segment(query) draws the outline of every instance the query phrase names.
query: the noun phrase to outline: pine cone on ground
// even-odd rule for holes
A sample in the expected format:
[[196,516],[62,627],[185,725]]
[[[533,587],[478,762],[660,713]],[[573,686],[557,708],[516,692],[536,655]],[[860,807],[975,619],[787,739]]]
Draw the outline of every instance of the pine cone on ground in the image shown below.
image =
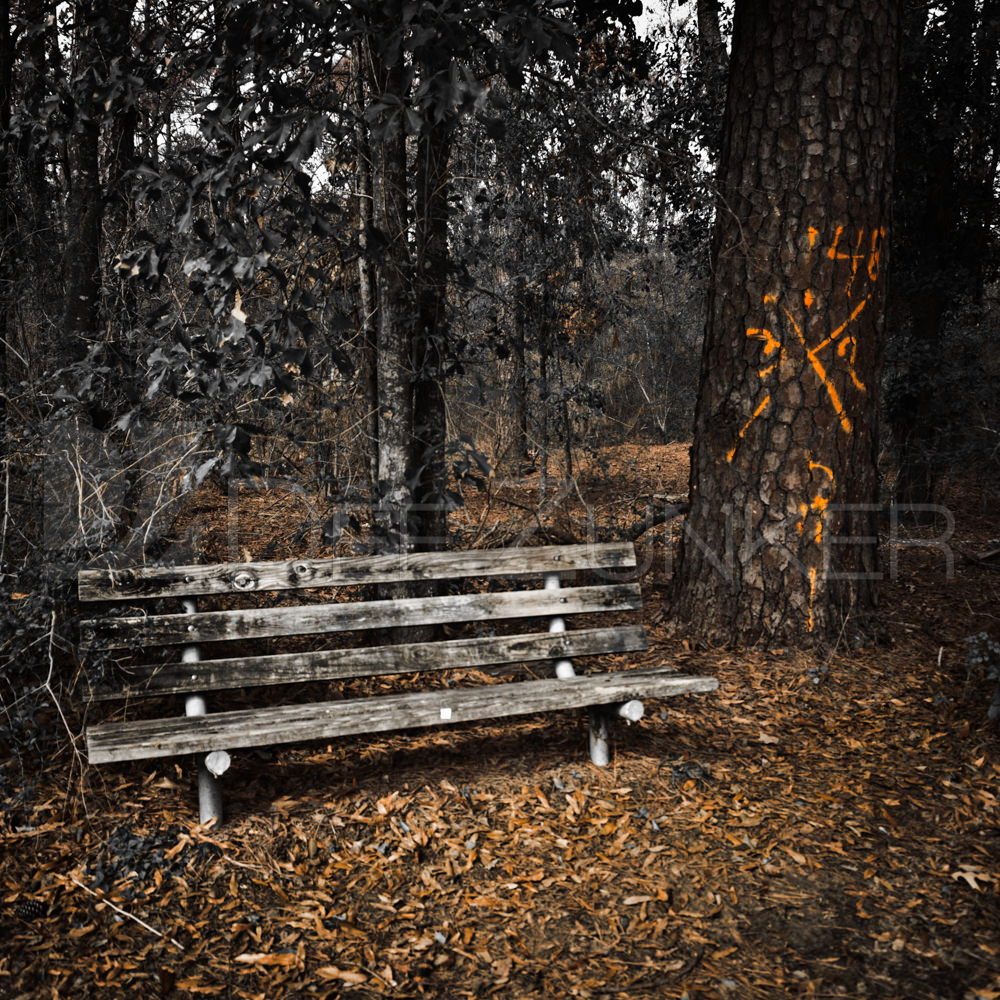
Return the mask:
[[27,921],[32,921],[46,915],[48,907],[42,900],[31,898],[26,898],[17,903],[14,910],[14,915],[19,919]]

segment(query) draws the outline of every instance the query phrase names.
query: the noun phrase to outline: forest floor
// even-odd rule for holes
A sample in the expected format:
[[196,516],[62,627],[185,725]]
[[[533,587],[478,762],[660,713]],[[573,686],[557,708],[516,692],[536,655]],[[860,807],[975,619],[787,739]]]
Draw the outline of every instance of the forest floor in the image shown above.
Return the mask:
[[[0,877],[0,996],[10,1000],[211,996],[281,1000],[300,997],[699,998],[1000,998],[1000,738],[987,716],[992,687],[965,638],[983,632],[1000,641],[1000,574],[997,562],[966,559],[1000,544],[1000,503],[968,484],[954,486],[946,501],[955,519],[949,568],[938,524],[885,538],[887,573],[881,592],[886,641],[877,647],[820,654],[761,647],[736,651],[699,648],[667,630],[668,529],[654,529],[638,541],[651,650],[634,659],[719,677],[717,693],[648,703],[646,719],[619,732],[611,767],[601,770],[586,762],[586,724],[571,713],[239,755],[226,779],[229,818],[218,830],[198,826],[195,781],[187,762],[149,762],[86,770],[68,740],[4,830]],[[686,448],[619,448],[579,475],[579,487],[541,520],[530,514],[539,484],[528,479],[477,497],[457,519],[470,543],[488,545],[519,534],[536,542],[580,531],[586,502],[597,524],[629,523],[686,489]],[[240,496],[239,555],[259,556],[263,542],[298,522],[300,499],[274,491]],[[232,544],[224,498],[208,489],[198,499],[208,527]],[[64,704],[70,728],[82,727],[80,711]]]

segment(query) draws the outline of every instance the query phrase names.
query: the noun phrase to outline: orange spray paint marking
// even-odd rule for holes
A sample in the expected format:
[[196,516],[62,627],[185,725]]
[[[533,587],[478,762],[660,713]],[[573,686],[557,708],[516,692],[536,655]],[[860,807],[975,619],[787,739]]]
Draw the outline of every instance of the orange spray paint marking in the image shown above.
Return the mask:
[[838,249],[845,228],[841,225],[836,231],[832,245],[826,253],[830,260],[851,260],[851,275],[845,287],[846,295],[850,297],[860,266],[865,266],[869,279],[873,282],[877,281],[880,273],[881,251],[885,233],[884,226],[871,231],[870,249],[864,250],[865,229],[858,230],[857,242],[853,252],[842,252]]
[[[782,347],[781,343],[766,329],[748,329],[746,332],[748,337],[758,339],[764,342],[763,354],[767,356],[772,354],[776,351],[780,351]],[[779,360],[764,368],[759,370],[758,374],[762,379],[773,371],[778,365],[780,358],[779,353]]]
[[837,251],[837,247],[844,230],[844,226],[838,226],[831,246],[827,252],[827,256],[832,260],[843,259],[843,255],[838,255]]
[[[817,517],[813,538],[817,548],[822,549],[825,524],[825,513],[830,501],[828,497],[823,496],[821,492],[817,492],[809,505],[801,504],[799,509],[803,516],[797,526],[799,535],[803,533],[809,510]],[[817,570],[813,567],[809,570],[810,584],[809,611],[809,631],[813,630],[813,607],[818,576]],[[821,463],[813,461],[810,454],[807,459],[809,471],[820,470],[829,478],[831,491],[836,487],[836,479],[831,468]]]
[[868,274],[872,282],[877,281],[880,271],[880,266],[881,248],[885,233],[884,227],[880,227],[879,229],[872,232],[871,251],[868,264]]
[[865,259],[865,255],[861,252],[864,235],[864,230],[859,230],[856,249],[854,254],[850,255],[851,263],[851,276],[846,286],[845,291],[848,298],[851,298],[853,286],[858,270],[859,262]]
[[[836,386],[819,356],[822,351],[837,341],[837,356],[846,360],[848,373],[855,388],[864,393],[868,390],[857,374],[857,339],[854,335],[841,336],[862,313],[871,298],[871,292],[853,308],[848,318],[819,343],[809,348],[803,327],[788,308],[780,304],[776,292],[763,295],[763,304],[778,307],[797,337],[806,358],[825,389],[842,428],[847,433],[853,433],[853,423],[846,411]],[[850,299],[860,268],[865,266],[870,280],[875,281],[879,277],[881,248],[884,238],[884,228],[871,231],[870,250],[866,247],[866,231],[859,228],[855,245],[841,248],[846,227],[838,226],[826,254],[831,261],[845,260],[851,262],[850,276],[844,288],[845,295]],[[759,377],[766,378],[783,364],[784,344],[769,328],[746,328],[746,336],[763,341],[762,353],[766,358],[778,351],[778,359],[758,370]],[[797,525],[799,535],[803,534],[810,509],[818,516],[815,537],[817,544],[821,543],[825,511],[829,500],[817,494],[810,505],[804,504],[800,507],[801,517]],[[772,400],[769,393],[739,431],[738,440],[727,454],[727,461],[732,462],[740,442]],[[802,301],[807,311],[819,300],[810,288],[802,292]],[[809,253],[815,249],[821,233],[814,227],[808,227]],[[832,469],[810,462],[810,469],[820,468],[833,480]]]
[[847,350],[850,349],[850,358],[848,362],[848,371],[853,383],[861,392],[867,392],[866,386],[858,379],[856,372],[856,365],[857,343],[856,339],[852,336],[842,341],[838,347],[838,355],[846,358]]
[[[750,427],[753,423],[760,415],[769,403],[771,398],[769,393],[759,405],[754,413],[739,432],[738,439],[742,440]],[[738,443],[727,453],[727,461],[731,463],[737,450]]]
[[823,518],[829,502],[828,498],[818,496],[813,499],[812,508],[818,515],[814,538],[816,545],[821,547],[824,527],[824,523]]
[[845,412],[837,390],[828,376],[825,367],[816,355],[819,350],[834,338],[829,338],[819,347],[809,350],[806,344],[804,336],[800,327],[788,310],[782,307],[783,311],[794,329],[803,347],[806,351],[806,355],[815,372],[826,389],[832,405],[839,418],[841,425],[845,432],[851,433],[853,429],[852,422]]
[[[777,293],[769,293],[763,297],[764,305],[777,307],[798,339],[804,355],[825,389],[842,428],[847,433],[852,433],[853,425],[832,379],[820,357],[821,352],[836,343],[836,357],[846,361],[847,372],[855,388],[863,393],[867,391],[857,372],[858,343],[855,334],[844,334],[865,310],[874,293],[870,291],[858,304],[849,303],[850,313],[847,319],[811,349],[806,340],[806,330],[812,328],[813,323],[799,322],[789,309],[780,303]],[[846,227],[838,226],[826,254],[831,261],[850,261],[850,273],[843,286],[843,293],[849,301],[862,267],[873,284],[879,279],[885,232],[884,227],[870,232],[859,228],[856,238],[842,245]],[[804,539],[810,518],[815,520],[809,536],[822,557],[827,512],[837,485],[832,467],[813,461],[810,454],[807,459],[809,471],[821,470],[829,481],[818,488],[809,500],[798,504],[799,517],[795,524],[798,535]],[[758,372],[761,378],[768,376],[787,359],[784,342],[767,328],[747,328],[745,335],[763,341],[763,356],[768,357],[778,352],[778,357]],[[815,603],[819,582],[820,567],[811,567],[808,572],[810,584],[808,612],[808,628],[811,633],[815,627]],[[758,406],[739,432],[737,442],[726,457],[732,463],[740,442],[771,401],[770,393]],[[811,289],[805,289],[801,300],[807,312],[819,301]],[[809,253],[813,252],[819,241],[820,233],[815,227],[808,227]]]
[[[807,353],[811,360],[821,351],[837,339],[865,308],[872,296],[868,296],[856,307],[847,320],[822,342]],[[855,368],[856,354],[856,338],[848,337],[838,347],[838,353],[841,357],[845,356],[846,345],[849,341],[853,346],[849,367],[849,373],[855,386],[861,391],[866,392],[866,387],[857,377]]]
[[860,264],[868,258],[867,264],[870,273],[871,261],[867,254],[862,251],[865,231],[861,228],[858,232],[856,246],[853,252],[839,252],[838,247],[845,228],[841,225],[836,231],[833,243],[827,252],[827,256],[832,260],[849,260],[851,264],[851,273],[844,290],[849,299],[852,294],[853,286]]
[[827,466],[813,462],[810,457],[809,462],[809,470],[812,471],[819,469],[825,472],[833,483],[835,484],[836,480],[833,471]]
[[851,323],[859,316],[866,306],[872,296],[868,296],[855,308],[846,321],[834,330],[828,337],[815,347],[813,348],[811,353],[817,353],[821,351],[831,343],[838,339]]
[[762,340],[764,344],[763,352],[766,356],[781,348],[781,343],[773,335],[769,329],[747,328],[746,335],[751,338]]
[[809,511],[809,505],[805,503],[801,503],[799,506],[800,518],[796,525],[797,533],[801,536],[804,530],[807,516]]

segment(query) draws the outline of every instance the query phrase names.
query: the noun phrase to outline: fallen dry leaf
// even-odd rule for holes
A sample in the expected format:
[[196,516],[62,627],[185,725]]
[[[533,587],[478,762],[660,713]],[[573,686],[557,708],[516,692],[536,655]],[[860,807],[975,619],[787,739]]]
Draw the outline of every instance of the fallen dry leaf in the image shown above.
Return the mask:
[[269,966],[289,966],[297,964],[298,956],[294,953],[243,953],[233,958],[236,963]]
[[358,985],[368,981],[369,977],[357,971],[344,970],[332,965],[328,965],[317,968],[315,971],[316,976],[325,981],[341,981],[352,984]]

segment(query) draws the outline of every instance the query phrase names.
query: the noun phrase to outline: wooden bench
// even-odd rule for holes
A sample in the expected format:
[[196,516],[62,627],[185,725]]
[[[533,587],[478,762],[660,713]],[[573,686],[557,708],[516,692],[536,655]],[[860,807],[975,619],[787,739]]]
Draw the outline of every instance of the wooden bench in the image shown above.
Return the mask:
[[[137,697],[185,696],[186,715],[111,721],[87,727],[89,762],[97,764],[198,753],[202,821],[222,815],[218,778],[229,764],[229,750],[575,708],[591,708],[591,758],[600,765],[608,763],[608,718],[618,713],[633,721],[642,715],[641,699],[715,690],[715,678],[683,676],[668,667],[577,674],[572,659],[647,650],[645,631],[640,625],[591,625],[589,616],[641,608],[632,543],[615,543],[172,567],[81,571],[78,582],[80,602],[102,602],[81,626],[80,647],[87,674],[111,666],[112,683],[94,681],[89,691],[93,700],[124,699],[126,716]],[[322,688],[321,700],[206,713],[205,693],[426,672],[464,671],[423,690],[333,700]],[[391,585],[430,586],[449,591],[432,596],[358,600],[358,589]],[[393,628],[437,632],[449,624],[468,634],[425,641],[393,641]],[[486,675],[510,671],[516,663],[529,675],[556,673],[556,677],[500,682]],[[584,627],[566,631],[565,616],[588,616]],[[223,610],[205,610],[206,599],[229,606]],[[312,603],[288,604],[302,590]]]

